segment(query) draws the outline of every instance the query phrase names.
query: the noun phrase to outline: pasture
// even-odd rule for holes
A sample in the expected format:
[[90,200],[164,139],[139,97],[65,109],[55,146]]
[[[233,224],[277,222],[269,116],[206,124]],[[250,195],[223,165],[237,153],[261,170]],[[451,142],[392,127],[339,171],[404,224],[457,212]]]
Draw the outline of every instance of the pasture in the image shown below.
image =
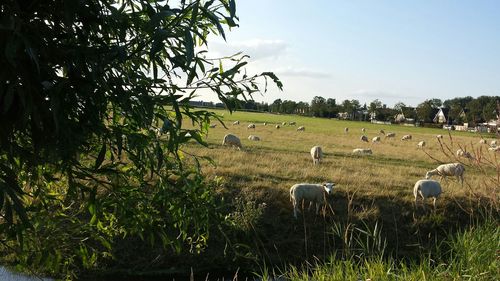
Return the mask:
[[[192,156],[210,157],[214,162],[201,161],[202,172],[210,178],[214,178],[223,183],[219,192],[223,197],[237,205],[234,211],[248,213],[248,236],[243,243],[252,244],[252,253],[269,263],[284,265],[288,263],[326,257],[332,254],[345,254],[347,248],[362,252],[363,245],[357,245],[356,238],[369,240],[381,238],[386,244],[377,246],[395,256],[416,257],[443,237],[466,226],[473,221],[491,218],[498,220],[498,199],[500,188],[495,181],[498,171],[494,167],[499,165],[498,154],[488,151],[488,145],[479,144],[480,134],[437,129],[409,127],[396,125],[385,125],[329,119],[259,113],[217,111],[223,118],[226,128],[216,120],[212,122],[218,126],[210,129],[206,138],[208,149],[192,141],[183,147],[186,161],[192,161]],[[426,202],[427,209],[414,208],[413,187],[416,181],[424,178],[426,172],[435,168],[441,163],[461,162],[466,166],[465,181],[462,187],[454,176],[442,180],[443,193],[437,201],[437,209],[433,213],[431,202]],[[294,221],[289,196],[289,189],[293,184],[302,182],[319,183],[333,181],[336,185],[333,195],[329,200],[331,207],[325,208],[319,217],[306,210],[299,214],[299,219]],[[241,139],[243,150],[220,145],[226,133],[232,133]],[[315,145],[322,146],[324,155],[322,164],[314,166],[309,151]],[[478,156],[479,161],[456,157],[455,152],[460,148]],[[374,154],[361,156],[351,154],[354,148],[371,148]],[[380,133],[380,129],[397,134],[394,139],[387,139]],[[251,141],[246,138],[250,135],[258,135],[262,141]],[[296,125],[283,125],[278,130],[274,125],[294,121]],[[376,136],[381,136],[381,143],[372,143],[371,139]],[[422,150],[416,146],[423,139],[427,144]],[[411,134],[412,140],[402,141],[401,136]],[[371,142],[362,142],[359,137],[364,134]],[[255,129],[246,128],[249,123],[255,123]],[[305,126],[305,131],[297,131],[297,126]],[[495,137],[482,135],[488,142]],[[443,134],[440,145],[437,134]],[[239,125],[232,125],[235,120],[241,121]],[[349,128],[348,133],[343,132],[345,127]]]

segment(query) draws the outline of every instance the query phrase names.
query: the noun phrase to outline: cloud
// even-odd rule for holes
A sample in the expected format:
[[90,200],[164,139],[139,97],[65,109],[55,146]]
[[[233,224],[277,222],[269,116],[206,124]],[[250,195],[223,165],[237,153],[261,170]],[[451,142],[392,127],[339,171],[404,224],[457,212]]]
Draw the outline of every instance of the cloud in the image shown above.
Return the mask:
[[255,39],[251,40],[227,43],[218,41],[211,43],[209,49],[210,53],[214,54],[229,55],[240,52],[244,54],[249,55],[252,60],[260,60],[266,58],[277,58],[283,55],[287,48],[287,44],[282,40],[273,40]]
[[276,69],[274,72],[279,76],[289,76],[296,77],[315,78],[331,78],[331,74],[326,72],[319,71],[306,69],[302,68],[297,68],[287,67],[289,68],[280,69]]

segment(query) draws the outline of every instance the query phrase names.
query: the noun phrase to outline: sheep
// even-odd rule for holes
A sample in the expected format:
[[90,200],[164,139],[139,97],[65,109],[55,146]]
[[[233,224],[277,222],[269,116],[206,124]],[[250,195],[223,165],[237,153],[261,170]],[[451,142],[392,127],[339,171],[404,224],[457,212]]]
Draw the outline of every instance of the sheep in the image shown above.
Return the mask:
[[276,129],[280,129],[280,125],[278,123],[275,127]]
[[305,131],[305,127],[303,126],[301,126],[297,128],[297,131]]
[[290,126],[295,125],[296,125],[296,122],[294,121],[290,121],[289,124]]
[[497,140],[492,140],[490,144],[491,147],[496,147],[497,145]]
[[236,136],[232,134],[226,134],[223,139],[222,144],[222,145],[233,146],[237,147],[240,151],[242,148],[242,147],[240,139]]
[[368,137],[364,135],[363,134],[360,138],[361,141],[365,142],[369,142]]
[[413,192],[415,199],[415,208],[417,207],[417,203],[418,195],[423,198],[422,199],[422,203],[425,210],[425,200],[428,198],[434,198],[433,203],[434,211],[436,208],[436,200],[440,195],[442,193],[442,189],[440,183],[436,181],[432,180],[425,179],[423,180],[416,181]]
[[344,130],[345,133],[347,134],[349,130],[349,128],[347,127],[345,127]]
[[412,136],[410,135],[404,135],[401,139],[402,141],[411,140],[412,138]]
[[443,136],[440,134],[435,136],[437,137],[435,138],[442,139],[443,139]]
[[218,125],[216,124],[210,124],[209,126],[210,128],[214,128]]
[[385,135],[385,131],[382,129],[378,132],[381,134]]
[[467,158],[472,160],[475,158],[471,155],[472,154],[466,151],[461,150],[463,149],[458,149],[456,153],[457,158],[458,157],[462,157]]
[[500,152],[500,146],[495,146],[497,147],[489,147],[488,149],[489,151]]
[[377,136],[372,139],[372,143],[376,143],[380,142],[381,138],[380,140],[380,136]]
[[397,135],[393,132],[388,132],[385,136],[385,138],[393,138]]
[[247,128],[248,129],[255,129],[255,124],[252,123],[248,125]]
[[370,149],[369,149],[355,148],[357,149],[353,149],[352,153],[354,154],[358,154],[363,155],[372,154],[372,150]]
[[282,124],[282,126],[286,126],[287,123],[286,122],[282,122],[281,126]]
[[238,121],[234,121],[233,124],[234,125],[239,125],[240,123],[240,121],[236,120]]
[[479,144],[486,144],[487,143],[485,139],[480,139]]
[[361,128],[361,130],[364,134],[366,131],[366,129],[365,128]]
[[315,146],[311,148],[310,153],[313,160],[313,164],[316,165],[316,164],[320,164],[320,162],[323,156],[322,148],[319,146]]
[[267,122],[263,122],[263,126],[267,126]]
[[260,137],[259,137],[255,135],[250,135],[248,138],[248,140],[255,141],[259,141],[261,140]]
[[330,195],[333,191],[335,184],[333,183],[315,184],[303,183],[293,185],[290,189],[290,200],[293,205],[293,214],[295,219],[297,219],[298,206],[301,202],[306,200],[310,202],[308,210],[309,210],[314,202],[316,205],[316,214],[320,213],[319,212],[319,208],[322,203],[326,201],[326,196]]
[[420,141],[417,145],[418,148],[422,148],[425,147],[426,143],[425,141]]
[[425,176],[426,179],[430,179],[430,177],[434,175],[438,175],[443,179],[444,177],[451,176],[456,176],[458,181],[460,181],[462,186],[463,186],[463,175],[465,171],[465,168],[463,164],[459,163],[451,163],[447,164],[443,164],[439,166],[435,169],[427,172]]

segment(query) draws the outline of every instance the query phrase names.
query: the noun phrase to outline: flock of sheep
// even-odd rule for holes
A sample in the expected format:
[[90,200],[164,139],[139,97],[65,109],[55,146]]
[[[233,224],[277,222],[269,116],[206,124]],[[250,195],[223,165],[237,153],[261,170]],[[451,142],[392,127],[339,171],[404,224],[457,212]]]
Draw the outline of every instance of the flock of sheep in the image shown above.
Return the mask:
[[[424,208],[425,210],[425,200],[432,197],[434,209],[436,208],[436,200],[442,192],[442,188],[440,182],[429,179],[433,176],[438,176],[442,179],[449,176],[456,177],[463,187],[465,167],[460,163],[451,163],[441,165],[425,174],[425,179],[418,180],[415,184],[413,189],[413,193],[415,200],[415,207],[417,206],[418,198],[422,198]],[[319,214],[319,207],[326,202],[326,197],[332,194],[335,184],[333,182],[321,184],[302,183],[293,185],[290,189],[290,200],[293,206],[293,216],[297,218],[298,207],[301,202],[309,202],[309,210],[314,203],[316,207],[316,214]],[[233,146],[242,149],[241,141],[238,137],[232,134],[226,134],[223,139],[222,145]],[[311,148],[310,152],[314,165],[319,165],[323,157],[323,149],[319,146],[315,146]],[[373,153],[371,149],[367,148],[355,148],[351,153],[361,155],[368,155]],[[459,157],[474,159],[473,155],[466,151],[459,149],[456,154]],[[392,132],[385,133],[385,130],[380,130],[379,134],[384,135],[386,139],[394,139],[397,135]],[[500,149],[495,140],[490,143],[490,151],[500,151]],[[407,141],[412,140],[412,135],[407,134],[401,137],[401,141]],[[372,138],[372,143],[379,143],[381,140],[381,136],[376,136]],[[259,137],[255,135],[250,135],[248,139],[254,141],[260,141]],[[364,134],[359,138],[363,142],[368,142],[368,137]],[[418,148],[422,148],[426,145],[425,141],[420,141],[417,145]],[[247,129],[255,129],[255,123],[247,125]],[[305,131],[305,126],[299,126],[296,131]],[[275,126],[277,129],[287,124],[284,122]],[[345,127],[343,132],[348,134],[349,128]],[[239,125],[240,121],[235,121],[232,125]],[[437,135],[436,138],[443,139],[443,135]],[[480,144],[486,144],[485,140],[481,139]],[[366,128],[361,128],[362,133],[366,132]],[[289,125],[295,125],[295,122],[289,122]]]

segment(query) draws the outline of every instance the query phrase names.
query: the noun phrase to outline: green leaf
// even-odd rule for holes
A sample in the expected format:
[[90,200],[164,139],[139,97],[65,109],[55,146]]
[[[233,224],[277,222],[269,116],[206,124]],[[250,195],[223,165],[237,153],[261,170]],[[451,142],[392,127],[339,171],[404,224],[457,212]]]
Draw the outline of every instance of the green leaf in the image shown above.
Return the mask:
[[104,160],[106,152],[106,142],[103,142],[102,146],[98,155],[95,162],[94,169],[95,170],[96,170],[100,167]]
[[191,33],[189,29],[186,29],[184,35],[184,43],[186,50],[186,67],[188,67],[193,59],[194,55],[194,42]]

